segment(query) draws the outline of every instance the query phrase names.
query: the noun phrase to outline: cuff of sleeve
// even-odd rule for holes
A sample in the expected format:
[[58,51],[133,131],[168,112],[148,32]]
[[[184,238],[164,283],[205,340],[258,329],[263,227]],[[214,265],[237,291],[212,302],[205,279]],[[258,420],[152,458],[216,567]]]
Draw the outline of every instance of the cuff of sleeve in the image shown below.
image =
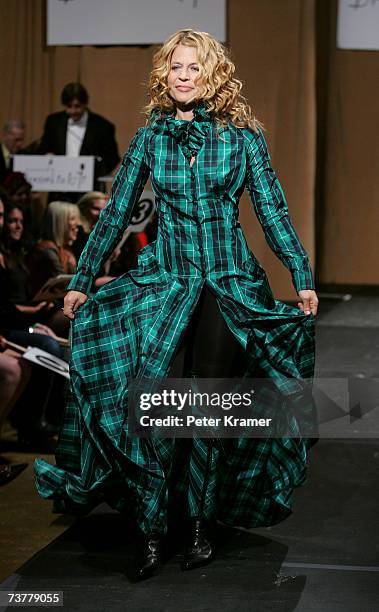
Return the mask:
[[83,273],[78,273],[73,277],[68,286],[66,290],[73,290],[81,292],[87,295],[91,292],[93,282],[93,278]]
[[297,270],[293,271],[292,276],[293,284],[297,292],[308,289],[311,290],[315,290],[315,285],[312,273],[310,269],[307,271],[301,271]]

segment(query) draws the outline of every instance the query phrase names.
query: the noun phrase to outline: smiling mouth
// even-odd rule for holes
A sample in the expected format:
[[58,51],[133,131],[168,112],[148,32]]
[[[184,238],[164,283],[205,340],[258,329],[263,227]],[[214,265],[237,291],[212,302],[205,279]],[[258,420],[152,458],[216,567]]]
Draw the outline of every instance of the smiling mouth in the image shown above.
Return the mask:
[[184,86],[177,86],[176,88],[181,91],[191,91],[192,89],[192,88]]

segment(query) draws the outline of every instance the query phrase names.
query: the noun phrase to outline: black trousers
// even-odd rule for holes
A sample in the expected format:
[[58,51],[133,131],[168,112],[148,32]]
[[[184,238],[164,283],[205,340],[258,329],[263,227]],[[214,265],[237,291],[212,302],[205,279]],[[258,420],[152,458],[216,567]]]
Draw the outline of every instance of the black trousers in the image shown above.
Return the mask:
[[202,378],[223,378],[243,376],[245,368],[245,352],[242,347],[229,329],[220,312],[215,295],[205,284],[202,291],[191,320],[187,328],[184,336],[175,354],[167,376],[174,378],[189,377],[194,376]]
[[[167,376],[171,378],[224,378],[242,376],[244,372],[245,353],[242,347],[227,326],[219,310],[215,296],[208,287],[204,286],[189,325],[175,354]],[[188,477],[188,488],[184,505],[186,515],[190,517],[200,517],[211,521],[217,514],[216,501],[218,452],[215,439],[180,438],[175,441],[175,454],[172,462],[169,489],[175,491],[178,474],[184,470]],[[177,520],[178,507],[175,502],[170,514]]]

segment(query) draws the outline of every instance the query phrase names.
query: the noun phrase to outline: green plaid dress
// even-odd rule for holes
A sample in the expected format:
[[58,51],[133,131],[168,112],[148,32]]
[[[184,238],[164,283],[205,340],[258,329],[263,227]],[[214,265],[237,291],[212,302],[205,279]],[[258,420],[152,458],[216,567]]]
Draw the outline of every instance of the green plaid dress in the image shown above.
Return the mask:
[[111,197],[87,243],[70,288],[89,294],[97,273],[122,236],[149,175],[155,193],[158,222],[158,238],[140,251],[137,267],[98,289],[78,311],[72,325],[72,345],[70,390],[54,466],[41,459],[35,460],[36,486],[41,497],[55,500],[56,510],[87,510],[103,500],[124,513],[132,512],[142,530],[166,529],[169,506],[181,502],[192,516],[201,513],[232,525],[250,527],[276,524],[291,513],[293,489],[306,480],[308,440],[300,438],[229,439],[227,454],[203,440],[147,439],[128,436],[128,390],[132,379],[165,377],[205,284],[213,294],[229,329],[247,352],[252,365],[269,377],[309,378],[314,374],[314,317],[274,299],[265,273],[247,244],[238,219],[238,202],[246,186],[269,245],[290,271],[296,290],[315,288],[308,259],[291,223],[284,194],[272,168],[263,133],[229,125],[218,127],[202,103],[198,105],[190,122],[156,112],[147,126],[137,130],[113,183]]

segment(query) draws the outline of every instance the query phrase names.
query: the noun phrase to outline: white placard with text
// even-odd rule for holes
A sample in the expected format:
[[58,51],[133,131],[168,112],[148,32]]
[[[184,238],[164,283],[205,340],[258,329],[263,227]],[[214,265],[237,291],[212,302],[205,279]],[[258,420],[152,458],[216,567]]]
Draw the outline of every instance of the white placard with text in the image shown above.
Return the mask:
[[226,41],[226,0],[59,0],[47,0],[47,45],[133,45],[161,43],[170,35],[179,29],[190,28],[208,32],[220,41]]
[[341,49],[364,50],[379,50],[379,0],[339,0],[338,13],[337,42],[337,46]]
[[13,170],[24,173],[28,181],[31,183],[33,191],[46,192],[85,192],[93,190],[94,178],[94,156],[88,156],[70,157],[58,155],[14,155],[13,160]]

